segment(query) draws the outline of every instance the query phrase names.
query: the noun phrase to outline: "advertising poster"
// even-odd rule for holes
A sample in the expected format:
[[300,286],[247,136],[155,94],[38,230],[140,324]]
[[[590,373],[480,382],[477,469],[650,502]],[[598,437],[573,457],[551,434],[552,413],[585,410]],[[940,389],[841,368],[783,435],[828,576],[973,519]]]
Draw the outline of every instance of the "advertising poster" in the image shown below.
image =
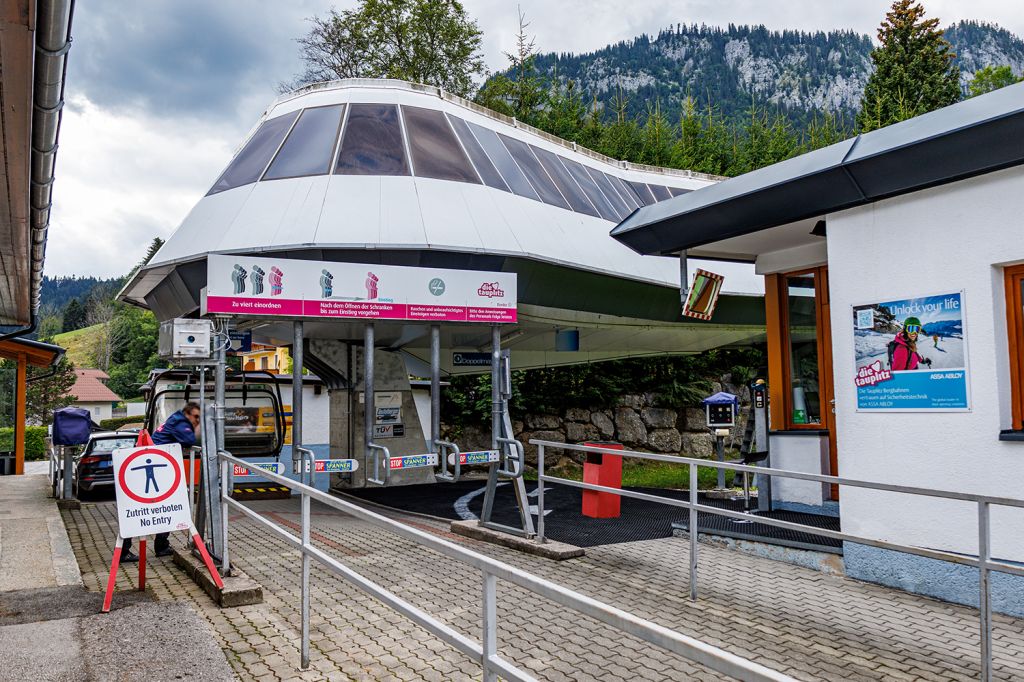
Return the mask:
[[967,352],[962,292],[951,293],[853,306],[855,365],[854,381],[857,393],[857,410],[862,411],[966,411],[970,409],[968,384]]

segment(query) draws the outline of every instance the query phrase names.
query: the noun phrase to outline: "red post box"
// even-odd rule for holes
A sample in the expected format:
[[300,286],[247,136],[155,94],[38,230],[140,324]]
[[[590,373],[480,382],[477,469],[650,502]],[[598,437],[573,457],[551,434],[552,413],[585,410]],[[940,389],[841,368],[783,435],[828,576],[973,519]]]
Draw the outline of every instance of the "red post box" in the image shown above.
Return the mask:
[[[586,452],[583,477],[584,483],[616,488],[621,488],[622,474],[622,457],[605,453]],[[583,490],[582,515],[593,518],[619,518],[621,497],[617,494],[588,490]],[[586,442],[582,445],[621,450],[625,447],[621,443],[605,442]]]

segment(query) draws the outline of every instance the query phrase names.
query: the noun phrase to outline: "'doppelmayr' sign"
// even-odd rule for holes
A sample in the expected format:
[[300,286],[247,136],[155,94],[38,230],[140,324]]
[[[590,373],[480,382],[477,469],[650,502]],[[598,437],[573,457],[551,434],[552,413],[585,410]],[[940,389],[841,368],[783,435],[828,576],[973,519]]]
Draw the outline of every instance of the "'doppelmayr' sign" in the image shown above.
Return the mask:
[[517,281],[515,273],[455,270],[237,256],[209,255],[207,261],[207,285],[204,313],[239,315],[402,320],[428,322],[514,323],[517,319]]

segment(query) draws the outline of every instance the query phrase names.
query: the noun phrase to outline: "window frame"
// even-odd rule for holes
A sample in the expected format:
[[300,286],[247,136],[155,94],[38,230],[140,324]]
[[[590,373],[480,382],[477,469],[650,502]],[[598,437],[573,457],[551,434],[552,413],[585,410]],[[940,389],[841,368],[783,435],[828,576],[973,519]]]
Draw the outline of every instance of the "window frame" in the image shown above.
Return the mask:
[[[772,275],[766,293],[769,304],[768,315],[768,333],[771,341],[775,340],[776,352],[769,349],[770,363],[774,365],[770,381],[773,430],[798,431],[804,430],[821,431],[833,429],[832,411],[829,402],[832,391],[831,333],[828,306],[828,279],[827,266],[818,266]],[[788,279],[811,274],[815,282],[815,318],[820,411],[820,422],[799,424],[793,422],[793,413],[790,320],[788,300]]]
[[1024,291],[1024,264],[1004,267],[1004,279],[1006,294],[1007,318],[1007,336],[1010,367],[1011,407],[1012,431],[1024,431]]
[[[260,182],[330,175],[336,161],[335,154],[339,144],[344,122],[347,116],[348,103],[321,105],[302,109],[268,164],[258,179]],[[331,150],[326,171],[291,175],[283,175],[270,177],[270,173],[275,164],[302,120],[307,111],[339,107],[340,109],[338,121],[331,144]]]

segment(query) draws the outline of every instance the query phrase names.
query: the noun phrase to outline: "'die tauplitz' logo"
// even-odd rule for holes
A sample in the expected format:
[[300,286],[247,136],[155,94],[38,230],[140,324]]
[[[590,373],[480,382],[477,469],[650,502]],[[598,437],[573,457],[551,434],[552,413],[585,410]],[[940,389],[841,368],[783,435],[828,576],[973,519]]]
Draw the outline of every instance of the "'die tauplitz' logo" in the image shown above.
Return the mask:
[[236,295],[245,293],[245,285],[248,274],[244,267],[235,263],[231,276],[233,287],[233,293]]
[[499,297],[503,298],[505,295],[504,291],[500,288],[500,282],[494,282],[492,283],[483,283],[478,289],[477,293],[479,296],[491,298]]
[[445,293],[446,287],[444,280],[438,277],[435,277],[429,281],[428,288],[431,294],[435,296],[440,296]]
[[322,274],[319,281],[322,293],[322,298],[326,299],[332,297],[333,293],[333,274],[326,269],[322,269]]

